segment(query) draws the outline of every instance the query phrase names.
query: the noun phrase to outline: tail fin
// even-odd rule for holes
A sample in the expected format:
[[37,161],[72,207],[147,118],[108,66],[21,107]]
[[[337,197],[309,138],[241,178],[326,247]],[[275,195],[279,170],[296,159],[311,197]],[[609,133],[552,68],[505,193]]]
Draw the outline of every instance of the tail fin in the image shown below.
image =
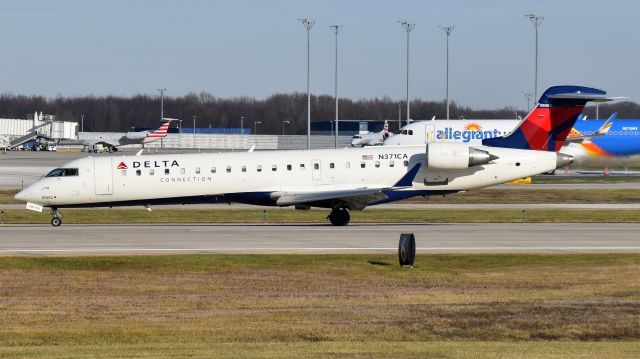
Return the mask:
[[147,136],[149,138],[163,138],[167,136],[167,132],[171,121],[175,121],[175,119],[167,118],[162,118],[160,121],[159,125],[155,128],[149,131],[149,132]]
[[554,86],[546,90],[540,98],[538,104],[519,125],[516,129],[506,136],[485,139],[481,142],[487,146],[548,151],[558,151],[564,144],[571,130],[587,102],[592,101],[604,102],[612,100],[606,96],[606,92],[598,89],[579,86]]

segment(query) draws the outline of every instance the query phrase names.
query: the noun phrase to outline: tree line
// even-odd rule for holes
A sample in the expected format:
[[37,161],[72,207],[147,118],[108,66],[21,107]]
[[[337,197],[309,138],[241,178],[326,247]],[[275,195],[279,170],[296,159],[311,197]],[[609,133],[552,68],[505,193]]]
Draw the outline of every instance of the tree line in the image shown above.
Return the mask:
[[[307,102],[306,93],[276,94],[264,99],[257,99],[248,97],[222,98],[204,93],[190,93],[184,96],[164,98],[164,116],[183,120],[183,127],[193,127],[193,116],[196,116],[196,127],[240,128],[242,116],[245,128],[253,128],[253,121],[260,121],[259,133],[276,134],[281,133],[283,121],[288,121],[287,134],[306,134]],[[129,97],[111,96],[48,97],[4,94],[0,96],[0,118],[23,118],[36,111],[55,115],[60,120],[81,122],[81,115],[84,115],[84,131],[126,132],[134,128],[153,127],[160,118],[160,96],[138,95]],[[340,119],[351,121],[380,121],[389,120],[394,128],[398,118],[399,108],[404,122],[406,106],[387,97],[368,99],[340,99]],[[526,115],[523,111],[508,107],[491,110],[477,110],[451,102],[450,107],[450,118],[485,119],[503,119]],[[446,106],[444,101],[417,100],[411,100],[411,117],[415,120],[427,120],[435,116],[440,119],[446,117]],[[335,101],[332,96],[324,95],[315,96],[311,97],[312,121],[330,121],[334,119]],[[632,101],[599,105],[600,118],[605,118],[615,111],[619,112],[618,118],[640,118],[640,106]],[[595,118],[595,105],[584,109],[589,118]]]

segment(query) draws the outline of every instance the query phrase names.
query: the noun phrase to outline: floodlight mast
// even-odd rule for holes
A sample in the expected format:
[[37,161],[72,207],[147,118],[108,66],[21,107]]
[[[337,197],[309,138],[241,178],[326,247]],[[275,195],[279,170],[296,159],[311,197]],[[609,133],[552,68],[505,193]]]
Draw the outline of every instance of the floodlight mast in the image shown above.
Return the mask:
[[310,114],[310,31],[314,25],[315,21],[305,18],[301,18],[297,19],[302,23],[305,28],[307,32],[307,149],[311,149],[311,142],[310,121],[311,123]]
[[449,120],[450,109],[449,92],[449,40],[451,34],[455,28],[455,26],[451,25],[445,26],[438,26],[446,33],[446,119]]
[[339,124],[339,111],[338,88],[338,34],[340,30],[343,26],[338,24],[334,24],[329,26],[333,31],[335,35],[335,61],[334,84],[335,110],[335,139],[334,148],[338,148]]
[[527,103],[527,113],[530,112],[531,108],[531,103],[533,99],[533,93],[527,92],[525,92],[521,93],[525,96]]
[[164,94],[167,90],[167,88],[158,88],[157,91],[159,91],[161,95],[161,119],[164,118],[163,109],[163,102]]
[[407,35],[406,38],[406,100],[406,109],[407,107],[406,120],[408,126],[410,119],[410,113],[409,90],[409,69],[410,37],[410,32],[414,29],[415,25],[414,23],[410,23],[405,20],[399,20],[398,22],[402,25],[405,30]]
[[534,82],[534,101],[537,101],[538,97],[537,95],[538,91],[538,30],[544,19],[544,17],[538,16],[533,13],[524,15],[526,17],[528,17],[534,26],[535,30],[535,59]]

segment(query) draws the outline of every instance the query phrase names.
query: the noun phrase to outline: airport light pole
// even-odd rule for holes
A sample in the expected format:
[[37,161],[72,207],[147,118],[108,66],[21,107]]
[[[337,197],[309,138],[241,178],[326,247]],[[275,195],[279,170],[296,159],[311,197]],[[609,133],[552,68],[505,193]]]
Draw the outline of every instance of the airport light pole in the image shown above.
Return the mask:
[[81,115],[81,132],[84,132],[84,116],[86,115],[82,114]]
[[538,30],[544,19],[544,17],[538,16],[532,13],[523,16],[528,17],[534,26],[535,30],[535,60],[534,83],[534,101],[537,101],[538,97],[537,95],[538,91]]
[[290,121],[286,120],[282,121],[282,135],[285,135],[285,124],[290,124]]
[[400,129],[402,126],[401,121],[402,107],[402,102],[403,101],[399,100],[395,102],[398,104],[398,131],[400,131]]
[[307,149],[311,149],[311,137],[310,124],[311,120],[310,115],[310,30],[315,25],[315,21],[305,18],[297,19],[302,23],[306,30],[307,34]]
[[408,126],[410,119],[410,113],[409,90],[409,66],[410,36],[410,32],[414,29],[415,25],[414,23],[410,23],[405,20],[398,21],[402,25],[406,32],[406,91],[406,109],[407,107],[406,114],[406,121]]
[[334,84],[335,110],[335,139],[334,148],[337,148],[338,144],[339,126],[339,114],[338,91],[338,34],[343,25],[335,24],[334,25],[330,25],[330,27],[333,31],[335,35],[335,61]]
[[449,110],[450,106],[449,97],[449,42],[450,36],[456,26],[448,25],[446,26],[438,26],[446,33],[446,119],[449,120]]
[[262,122],[260,121],[254,121],[254,135],[257,135],[257,126],[258,124],[262,124]]
[[196,115],[193,115],[193,132],[192,130],[193,138],[193,145],[195,149],[196,147],[196,133],[195,128],[196,128],[195,124],[196,120]]
[[158,88],[157,90],[160,92],[161,96],[161,119],[164,118],[163,109],[163,102],[164,94],[167,90],[167,88]]
[[531,103],[533,99],[533,94],[529,92],[522,92],[523,96],[524,95],[527,102],[527,113],[530,112],[531,108]]
[[244,129],[243,125],[244,119],[246,117],[242,116],[241,117],[240,119],[241,123],[241,135],[244,134]]

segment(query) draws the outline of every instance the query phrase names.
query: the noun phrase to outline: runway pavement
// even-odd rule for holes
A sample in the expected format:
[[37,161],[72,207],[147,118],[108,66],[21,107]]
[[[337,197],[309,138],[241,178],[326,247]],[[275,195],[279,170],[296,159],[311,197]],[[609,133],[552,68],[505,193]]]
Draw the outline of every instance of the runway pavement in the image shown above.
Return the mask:
[[418,252],[429,253],[461,253],[508,252],[519,253],[616,252],[629,252],[640,253],[640,225],[636,224],[434,224],[418,225],[358,224],[341,227],[326,225],[171,225],[66,225],[56,228],[46,225],[0,225],[0,255],[76,255],[121,254],[196,253],[396,253],[400,233],[415,233]]

